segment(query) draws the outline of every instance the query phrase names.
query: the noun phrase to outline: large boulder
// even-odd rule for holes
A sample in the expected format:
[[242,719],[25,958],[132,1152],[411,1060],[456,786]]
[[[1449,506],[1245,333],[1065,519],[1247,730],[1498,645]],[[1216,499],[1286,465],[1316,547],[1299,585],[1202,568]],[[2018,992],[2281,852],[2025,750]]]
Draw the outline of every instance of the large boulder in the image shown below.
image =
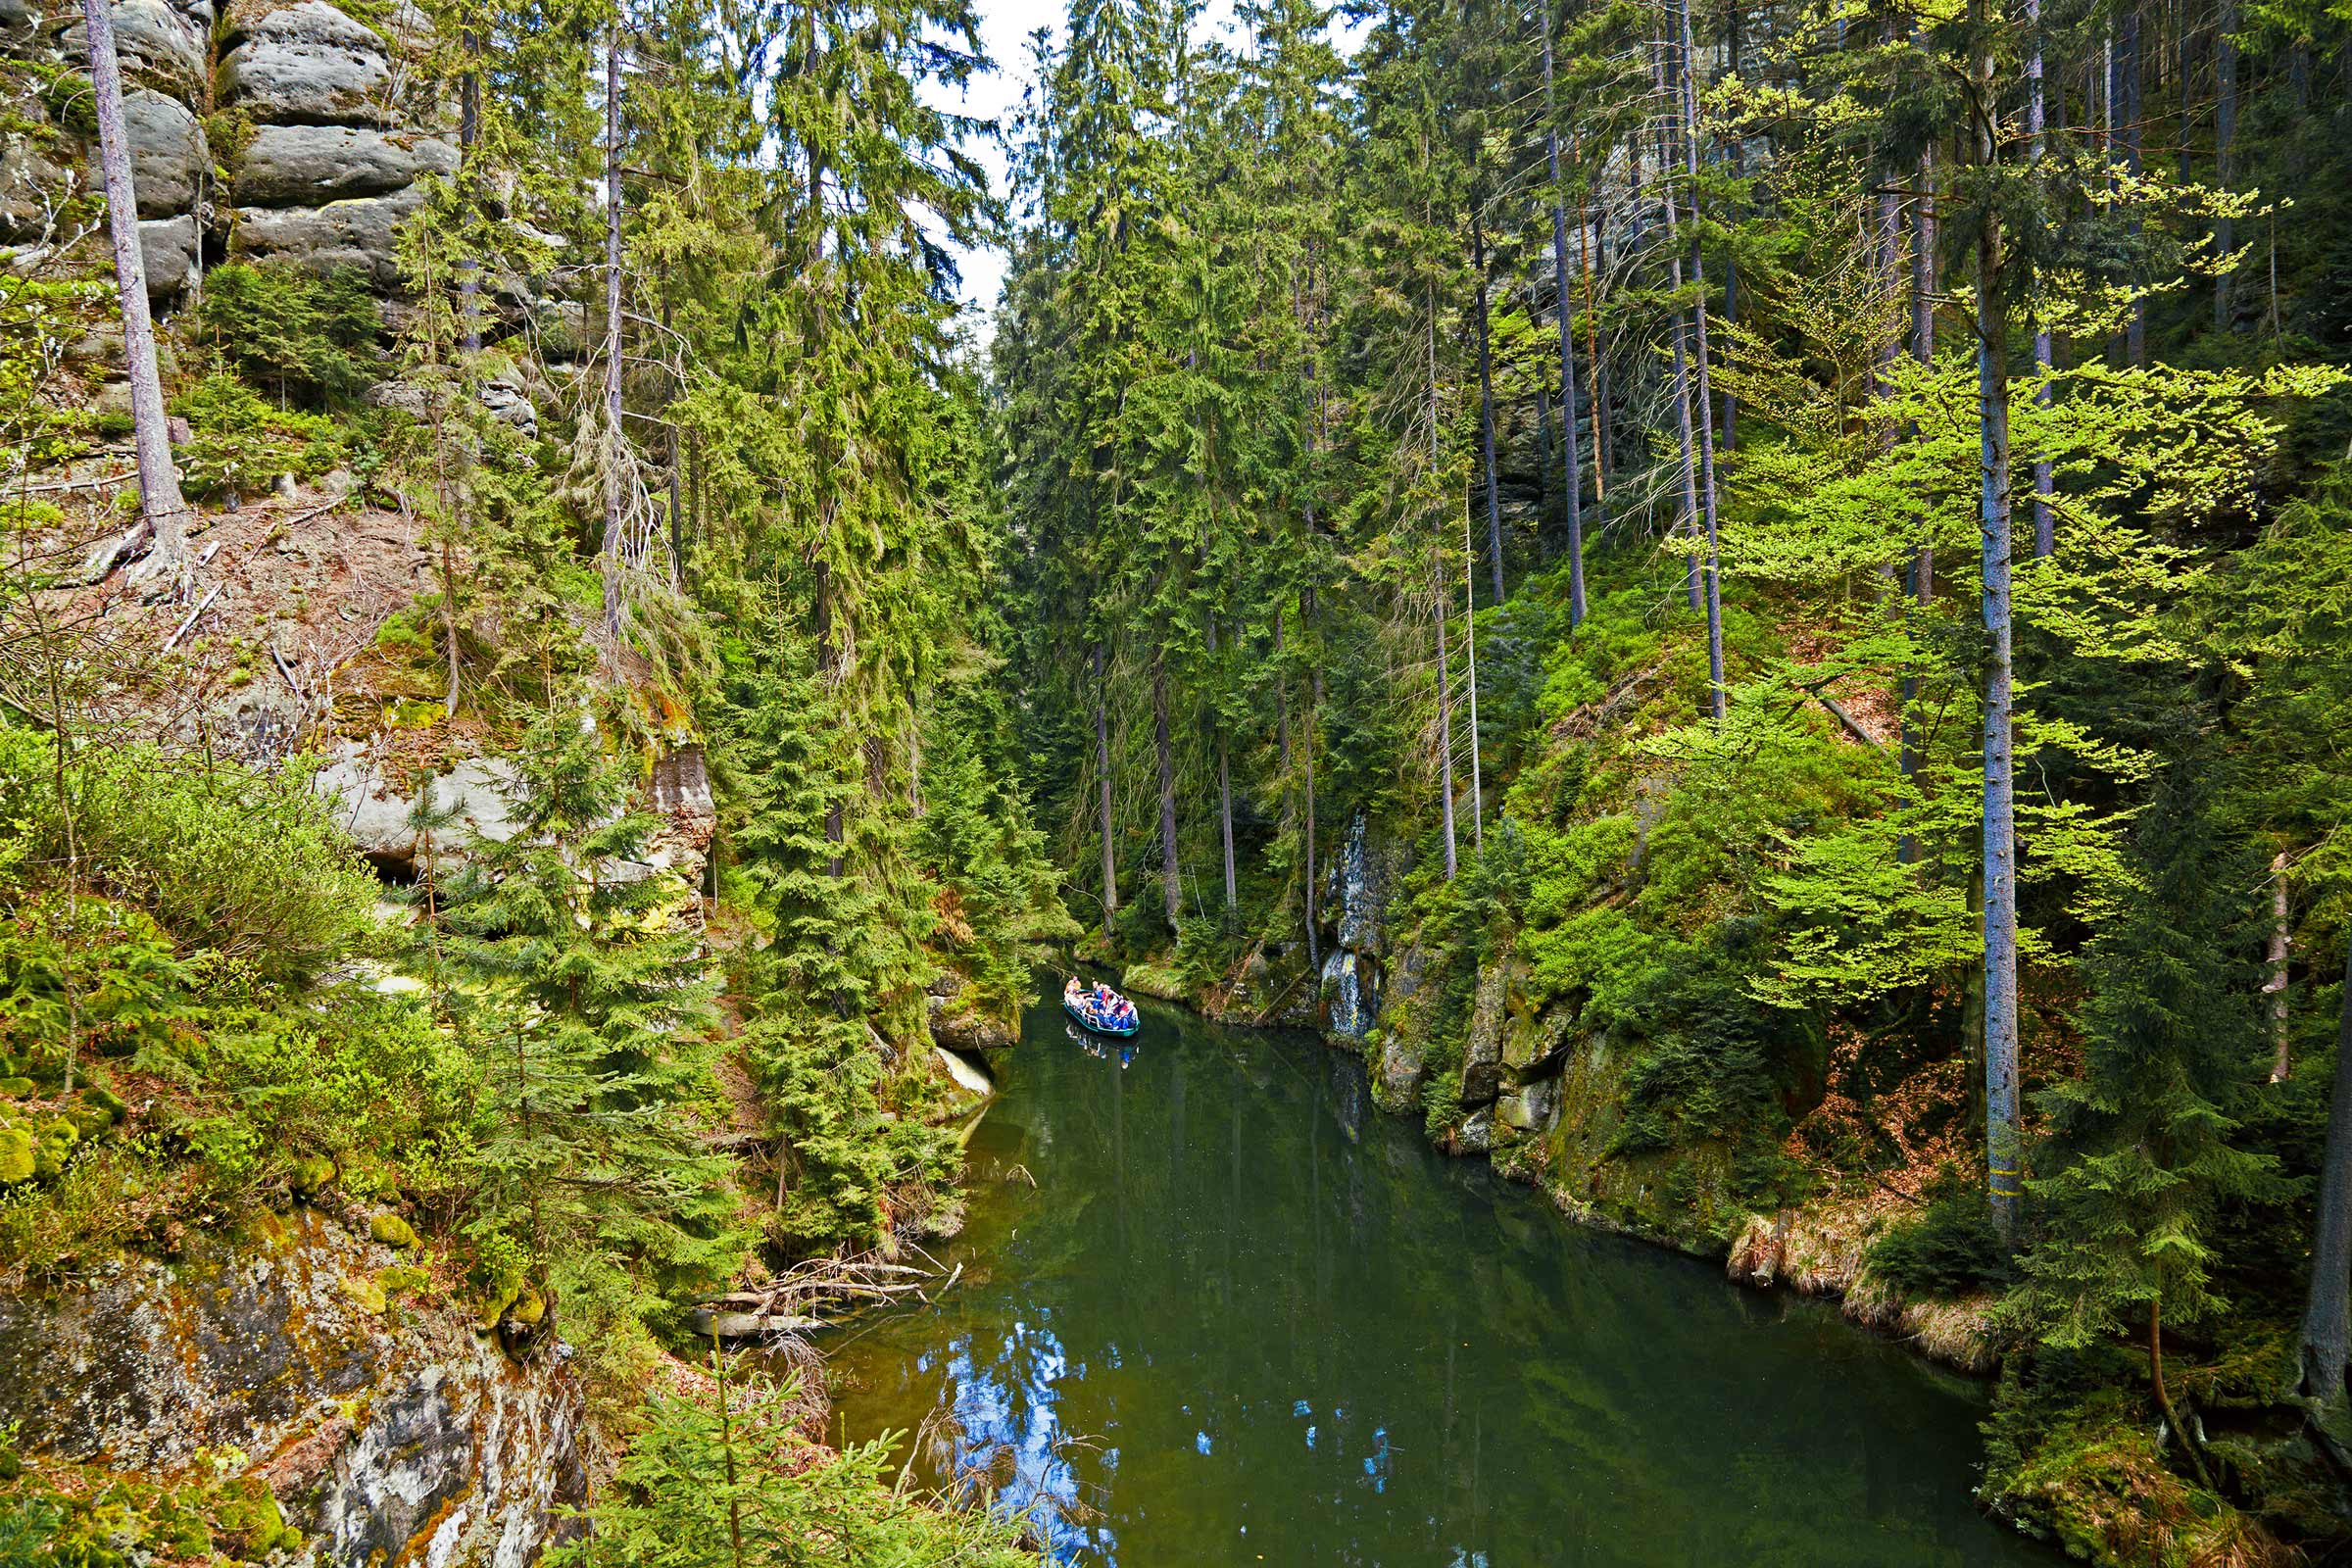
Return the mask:
[[282,259],[320,275],[342,268],[364,269],[376,286],[390,292],[402,283],[395,243],[397,229],[422,203],[415,187],[387,196],[337,201],[319,208],[274,209],[240,207],[229,246],[231,254],[246,259]]
[[182,293],[197,265],[198,233],[195,218],[185,214],[166,220],[141,221],[138,226],[147,289],[150,299],[167,299]]
[[171,1262],[133,1255],[107,1261],[58,1292],[0,1294],[0,1423],[16,1423],[16,1444],[35,1457],[87,1463],[153,1482],[232,1465],[267,1486],[305,1544],[295,1557],[338,1564],[522,1565],[566,1529],[565,1510],[586,1500],[580,1435],[585,1406],[577,1381],[547,1358],[518,1367],[484,1331],[448,1306],[424,1305],[387,1314],[385,1282],[398,1256],[351,1224],[303,1207],[281,1219],[270,1215],[234,1239],[191,1228],[182,1256]]
[[[211,167],[210,149],[201,120],[180,101],[141,87],[124,93],[124,122],[133,162],[133,178],[139,218],[151,220],[166,219],[194,212],[199,183]],[[87,177],[93,189],[104,185],[95,145],[91,146]]]
[[390,52],[382,36],[322,0],[304,0],[299,4],[270,12],[236,26],[220,75],[225,105],[244,110],[259,122],[278,124],[389,124],[392,119]]
[[509,792],[516,776],[511,763],[495,759],[467,759],[430,779],[433,814],[450,813],[444,823],[426,833],[415,825],[414,814],[426,780],[399,778],[360,742],[342,742],[331,761],[313,776],[313,788],[330,799],[337,825],[361,852],[379,863],[416,867],[428,857],[460,855],[477,836],[495,841],[511,838],[515,830]]
[[233,188],[238,205],[255,208],[316,207],[342,200],[384,195],[405,189],[425,172],[454,173],[458,163],[457,149],[438,139],[345,125],[267,124],[258,127],[238,166]]
[[[180,8],[162,0],[116,0],[111,12],[119,56],[127,84],[150,86],[185,103],[203,102],[208,82],[210,6]],[[51,15],[66,14],[73,18],[60,35],[58,44],[67,61],[79,71],[87,72],[87,29],[77,7],[54,9]]]

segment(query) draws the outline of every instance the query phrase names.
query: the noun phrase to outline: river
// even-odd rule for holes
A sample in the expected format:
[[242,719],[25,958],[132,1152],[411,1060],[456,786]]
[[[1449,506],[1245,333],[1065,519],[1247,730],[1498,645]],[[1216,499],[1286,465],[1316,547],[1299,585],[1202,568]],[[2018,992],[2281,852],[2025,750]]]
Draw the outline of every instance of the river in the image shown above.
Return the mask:
[[923,1479],[984,1474],[1004,1503],[1030,1507],[1061,1561],[1096,1568],[1252,1563],[1608,1568],[1970,1568],[2058,1560],[1979,1514],[1971,1503],[1984,1393],[1841,1321],[1826,1307],[1734,1289],[1713,1266],[1569,1225],[1534,1192],[1430,1151],[1416,1127],[1373,1108],[1358,1062],[1310,1039],[1222,1028],[1171,1008],[1146,1006],[1142,1036],[1128,1047],[1078,1036],[1053,1006],[1030,1011],[1019,1048],[998,1060],[1002,1091],[971,1140],[969,1223],[950,1254],[964,1272],[938,1306],[869,1317],[832,1337],[837,1430],[857,1440],[930,1425],[910,1451]]

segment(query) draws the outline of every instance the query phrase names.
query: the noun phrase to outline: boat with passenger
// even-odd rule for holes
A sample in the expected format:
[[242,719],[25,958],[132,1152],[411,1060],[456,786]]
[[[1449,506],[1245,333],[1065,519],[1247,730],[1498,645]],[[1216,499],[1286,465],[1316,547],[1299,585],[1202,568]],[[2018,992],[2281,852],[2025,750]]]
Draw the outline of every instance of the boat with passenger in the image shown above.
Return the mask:
[[1130,1037],[1139,1032],[1140,1020],[1133,1003],[1104,984],[1084,985],[1075,975],[1065,981],[1062,1001],[1065,1011],[1086,1029],[1104,1035]]

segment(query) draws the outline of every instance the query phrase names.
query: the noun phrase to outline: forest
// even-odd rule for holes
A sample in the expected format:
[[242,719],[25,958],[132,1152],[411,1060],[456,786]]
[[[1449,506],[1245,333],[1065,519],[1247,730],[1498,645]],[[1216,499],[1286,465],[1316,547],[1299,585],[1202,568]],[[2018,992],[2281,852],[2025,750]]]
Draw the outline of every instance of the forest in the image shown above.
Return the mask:
[[[1017,59],[990,58],[966,0],[96,0],[0,5],[0,1562],[379,1560],[701,1563],[1019,1563],[1046,1543],[976,1477],[933,1494],[826,1420],[821,1350],[731,1356],[711,1325],[747,1305],[802,1328],[908,1290],[964,1221],[976,1061],[1076,964],[1230,1024],[1312,1029],[1362,1062],[1380,1105],[1585,1221],[1722,1261],[1988,1378],[1981,1507],[2093,1563],[2321,1563],[2352,1538],[2352,14],[2301,0],[1078,0]],[[494,1464],[460,1438],[424,1504],[355,1503],[393,1375],[420,1366],[529,1417],[534,1462]],[[293,1348],[285,1409],[239,1365],[69,1364],[90,1322],[250,1310]],[[187,1280],[274,1274],[257,1305],[190,1306]],[[1002,122],[949,108],[991,72],[1026,84]],[[991,309],[961,306],[962,269],[995,250],[1006,270]]]

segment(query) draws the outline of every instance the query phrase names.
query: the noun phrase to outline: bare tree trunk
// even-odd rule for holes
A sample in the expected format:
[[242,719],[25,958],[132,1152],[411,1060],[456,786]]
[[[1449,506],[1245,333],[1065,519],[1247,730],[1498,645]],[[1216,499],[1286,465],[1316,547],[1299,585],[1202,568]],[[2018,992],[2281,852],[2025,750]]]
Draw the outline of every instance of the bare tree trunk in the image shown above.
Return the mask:
[[[1309,698],[1302,738],[1304,801],[1303,851],[1305,924],[1310,972],[1320,973],[1316,858],[1316,791],[1315,766],[1319,710],[1323,693],[1323,676],[1319,665],[1310,665]],[[1299,609],[1302,631],[1311,625],[1314,604],[1312,588],[1301,587]],[[1308,514],[1311,533],[1312,511]]]
[[[2045,153],[2046,115],[2040,0],[2026,0],[2026,18],[2031,36],[2027,70],[2029,88],[2027,116],[2031,157],[2037,168]],[[2054,515],[2050,502],[2052,487],[2052,465],[2046,457],[2036,453],[2033,466],[2034,535],[2034,558],[2046,558],[2054,552]],[[2036,371],[2047,372],[2052,363],[2052,340],[2046,325],[2034,321],[2034,353]],[[2035,392],[2035,404],[2046,409],[2052,404],[2053,390],[2045,381]]]
[[[478,192],[478,171],[476,167],[480,129],[481,77],[478,62],[483,51],[480,31],[468,28],[464,39],[468,66],[460,82],[459,145],[460,149],[460,190],[468,219],[475,217]],[[479,263],[469,256],[461,263],[460,315],[465,350],[469,356],[479,353],[482,341],[479,308]]]
[[1690,263],[1696,295],[1693,310],[1696,385],[1695,396],[1699,424],[1698,450],[1703,471],[1702,501],[1704,536],[1706,615],[1712,711],[1718,722],[1726,718],[1728,701],[1720,589],[1717,490],[1707,315],[1698,194],[1700,161],[1696,68],[1690,20],[1690,0],[1681,0],[1680,11],[1683,92],[1685,101],[1684,136],[1690,223]]
[[[1982,219],[1977,241],[1977,317],[1980,432],[1983,619],[1988,638],[1983,747],[1984,1005],[1989,1209],[2003,1238],[2014,1237],[2022,1184],[2018,1096],[2019,1014],[2012,716],[2010,453],[2004,261],[1998,212],[1987,212]],[[1993,64],[1988,48],[1974,64],[1976,158],[1987,170],[1997,159]]]
[[[1449,594],[1442,562],[1442,547],[1433,541],[1435,604],[1437,614],[1440,694],[1442,803],[1445,875],[1449,882],[1457,871],[1457,857],[1453,786],[1450,673],[1446,624],[1449,614]],[[1425,317],[1427,360],[1426,410],[1430,466],[1434,476],[1440,466],[1439,390],[1434,285],[1425,284]]]
[[1155,650],[1152,664],[1152,694],[1157,773],[1159,829],[1164,909],[1171,933],[1177,931],[1181,916],[1181,890],[1177,841],[1177,821],[1165,653],[1164,649]]
[[1554,60],[1549,0],[1544,0],[1542,14],[1547,169],[1551,192],[1552,255],[1558,322],[1564,460],[1563,465],[1570,572],[1570,629],[1577,629],[1587,614],[1582,511],[1582,481],[1577,423],[1577,385],[1573,342],[1573,318],[1567,271],[1567,235],[1554,93]]
[[1483,851],[1483,811],[1481,744],[1478,721],[1478,690],[1476,645],[1474,572],[1469,554],[1469,537],[1465,518],[1465,645],[1467,656],[1468,721],[1471,753],[1470,778],[1474,849]]
[[[2116,64],[2122,120],[2121,130],[2128,173],[2135,178],[2143,172],[2142,18],[2137,0],[2128,0],[2121,14]],[[2146,306],[2144,296],[2132,301],[2126,333],[2126,363],[2138,369],[2146,367]],[[2129,220],[2129,229],[2135,246],[2143,226],[2135,204]],[[2134,287],[2144,284],[2144,275],[2134,258]]]
[[1505,596],[1492,368],[1489,289],[1483,228],[1479,214],[1479,199],[1474,195],[1470,208],[1481,394],[1481,426],[1490,563],[1494,603],[1499,605]]
[[2263,989],[2270,995],[2276,1056],[2270,1078],[2273,1084],[2285,1082],[2290,1075],[2288,990],[2290,948],[2289,936],[2288,857],[2281,851],[2271,862],[2272,879],[2273,923],[2267,956],[2271,973]]
[[2304,1392],[2323,1400],[2332,1400],[2343,1393],[2347,1353],[2352,1350],[2352,946],[2348,946],[2345,976],[2339,1011],[2338,1048],[2332,1077],[2322,1175],[2316,1205],[2311,1266],[2301,1347],[2301,1385]]
[[[2239,24],[2238,0],[2220,0],[2215,52],[2216,95],[2216,186],[2226,193],[2231,188],[2238,101],[2238,74],[2239,55],[2234,35]],[[2230,330],[2233,317],[2230,271],[2217,272],[2214,284],[2214,326],[2217,331]],[[2225,214],[2215,219],[2213,251],[2217,261],[2227,257],[2234,247],[2234,220]]]
[[1102,927],[1106,938],[1110,935],[1112,922],[1119,906],[1113,831],[1113,799],[1106,693],[1106,652],[1102,641],[1097,640],[1092,654],[1095,683],[1094,721],[1097,749],[1102,898]]
[[[1234,844],[1233,815],[1229,761],[1229,741],[1223,715],[1220,709],[1213,716],[1218,766],[1219,810],[1225,920],[1229,929],[1238,911],[1237,882]],[[1216,619],[1212,613],[1207,620],[1207,648],[1213,660],[1217,647]]]
[[[1683,508],[1676,529],[1687,537],[1695,536],[1700,526],[1687,338],[1689,318],[1678,310],[1671,327],[1672,372]],[[1664,172],[1671,163],[1670,127],[1661,124],[1658,136],[1661,203],[1666,226],[1670,284],[1678,295],[1683,287],[1683,261],[1679,243],[1676,206]],[[1708,605],[1701,552],[1693,547],[1687,555],[1686,590],[1690,609],[1703,612]],[[1653,47],[1653,77],[1661,99],[1667,96],[1666,46],[1662,38]]]
[[[1923,368],[1933,366],[1934,356],[1937,217],[1936,209],[1935,151],[1932,141],[1921,153],[1921,186],[1914,217],[1915,235],[1912,262],[1913,318],[1913,354]],[[1921,760],[1919,725],[1915,710],[1920,686],[1916,672],[1904,676],[1900,691],[1899,767],[1905,780],[1915,779]],[[1933,538],[1929,535],[1915,548],[1910,568],[1910,590],[1914,605],[1921,613],[1933,603],[1935,561]],[[1905,864],[1916,859],[1917,843],[1907,832],[1898,843],[1898,858]]]
[[111,241],[123,324],[125,368],[131,391],[134,442],[141,499],[141,519],[137,529],[103,548],[91,563],[91,577],[102,576],[145,535],[152,541],[144,570],[184,589],[189,568],[186,535],[188,511],[171,450],[138,228],[130,150],[124,123],[121,71],[109,0],[83,0]]
[[1456,875],[1457,863],[1452,755],[1451,700],[1446,624],[1449,614],[1449,596],[1441,563],[1435,579],[1438,640],[1441,733],[1441,779],[1445,875],[1449,882]]
[[606,43],[606,358],[604,391],[606,429],[603,557],[605,625],[608,636],[618,632],[622,612],[620,577],[623,507],[622,357],[622,223],[621,89],[619,22],[612,23]]

